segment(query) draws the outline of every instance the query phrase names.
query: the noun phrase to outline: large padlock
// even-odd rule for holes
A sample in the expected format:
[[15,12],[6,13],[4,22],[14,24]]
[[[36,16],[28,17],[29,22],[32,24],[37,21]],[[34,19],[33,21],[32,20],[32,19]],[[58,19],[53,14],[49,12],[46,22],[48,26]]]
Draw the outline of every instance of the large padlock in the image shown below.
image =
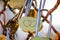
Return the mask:
[[[35,9],[31,9],[28,15],[26,16],[28,17],[23,17],[19,19],[18,24],[19,22],[19,25],[23,31],[27,32],[31,31],[29,32],[35,33],[36,29],[37,16],[37,11]],[[41,20],[40,24],[41,24],[38,30],[39,32],[43,27],[42,21]]]
[[[19,25],[23,31],[27,32],[31,31],[29,32],[35,32],[36,30],[36,24],[37,18],[29,17],[23,17],[18,21]],[[39,32],[43,27],[42,22],[39,24],[41,24],[38,30]]]

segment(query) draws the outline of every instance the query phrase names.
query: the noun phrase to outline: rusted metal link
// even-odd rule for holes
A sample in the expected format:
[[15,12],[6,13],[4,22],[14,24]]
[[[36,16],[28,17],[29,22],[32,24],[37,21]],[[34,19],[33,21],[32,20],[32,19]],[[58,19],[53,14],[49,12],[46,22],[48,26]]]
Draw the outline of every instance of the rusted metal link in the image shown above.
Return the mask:
[[60,3],[59,1],[60,1],[60,0],[59,0],[58,0],[55,5],[52,9],[50,9],[45,18],[48,18],[49,15],[53,13],[52,12],[56,10]]
[[34,37],[33,34],[34,33],[28,32],[29,33],[26,39],[27,40],[29,40],[30,37]]
[[[42,9],[40,10],[41,12],[45,11],[49,13],[50,12],[46,9]],[[43,17],[43,18],[42,22],[43,22],[47,19],[42,15],[40,16]]]
[[[52,29],[58,35],[58,39],[60,39],[60,33],[54,28],[54,26],[52,25]],[[44,21],[46,21],[47,23],[50,24],[50,22],[46,19]],[[43,20],[42,20],[43,21]]]
[[[49,11],[46,16],[43,16],[42,14],[43,20],[42,19],[43,23],[45,20],[49,25],[50,23],[47,19],[50,14],[52,14],[53,11],[56,10],[60,3],[60,0],[58,0],[54,7],[50,10]],[[60,33],[55,29],[53,25],[52,26],[53,31],[57,34],[59,39],[60,39]]]

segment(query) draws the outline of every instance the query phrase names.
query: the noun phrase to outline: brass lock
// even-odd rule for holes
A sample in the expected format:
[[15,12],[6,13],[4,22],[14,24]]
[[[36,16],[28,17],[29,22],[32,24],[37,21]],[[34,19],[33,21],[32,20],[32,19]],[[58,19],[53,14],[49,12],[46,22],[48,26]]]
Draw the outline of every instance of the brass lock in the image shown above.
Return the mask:
[[7,3],[9,4],[11,8],[22,8],[26,0],[11,0]]
[[12,20],[8,20],[10,21],[7,23],[7,27],[11,29],[10,32],[12,34],[14,34],[18,28],[19,26],[18,22]]
[[6,37],[7,36],[1,35],[0,36],[0,40],[7,40]]

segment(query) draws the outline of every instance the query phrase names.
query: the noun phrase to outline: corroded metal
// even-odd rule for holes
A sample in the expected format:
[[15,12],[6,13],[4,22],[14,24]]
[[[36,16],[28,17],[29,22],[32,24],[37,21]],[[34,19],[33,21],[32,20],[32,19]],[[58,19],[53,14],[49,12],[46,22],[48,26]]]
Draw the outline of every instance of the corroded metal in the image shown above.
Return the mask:
[[[51,23],[47,20],[47,19],[50,14],[52,14],[52,12],[54,12],[56,10],[60,3],[60,0],[57,0],[56,4],[55,5],[52,9],[49,10],[49,13],[46,13],[48,14],[44,17],[45,16],[41,16],[45,19],[42,20],[45,21],[49,24]],[[60,40],[60,32],[59,32],[55,29],[53,25],[52,24],[52,28],[54,32],[58,35],[58,40]]]

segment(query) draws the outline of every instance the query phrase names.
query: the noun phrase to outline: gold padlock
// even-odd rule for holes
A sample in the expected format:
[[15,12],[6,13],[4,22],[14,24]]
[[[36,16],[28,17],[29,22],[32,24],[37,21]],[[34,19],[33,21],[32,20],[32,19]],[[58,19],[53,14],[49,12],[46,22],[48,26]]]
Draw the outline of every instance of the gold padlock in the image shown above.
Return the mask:
[[28,17],[31,17],[36,18],[37,16],[37,11],[35,9],[31,9],[28,15]]
[[0,36],[0,40],[7,40],[6,37],[7,36],[1,35]]
[[7,24],[8,28],[12,29],[10,31],[11,34],[15,34],[19,26],[18,22],[17,21],[9,20],[9,22]]
[[7,3],[9,4],[11,8],[21,8],[24,4],[26,0],[11,0]]

